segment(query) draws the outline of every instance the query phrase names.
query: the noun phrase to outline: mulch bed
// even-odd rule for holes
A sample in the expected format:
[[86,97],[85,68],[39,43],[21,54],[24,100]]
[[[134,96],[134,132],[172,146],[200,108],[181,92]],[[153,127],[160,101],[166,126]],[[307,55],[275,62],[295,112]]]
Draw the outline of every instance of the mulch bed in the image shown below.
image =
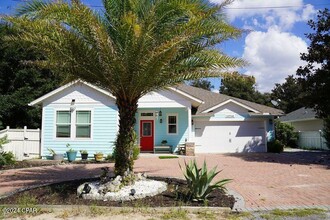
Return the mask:
[[[235,202],[234,197],[226,194],[223,190],[214,190],[210,195],[207,202],[197,202],[187,201],[186,193],[187,189],[185,181],[178,179],[154,177],[152,179],[164,181],[168,183],[168,190],[156,196],[130,201],[122,202],[106,201],[86,200],[78,197],[76,191],[78,186],[86,182],[87,180],[78,180],[58,183],[17,193],[9,197],[0,200],[0,204],[20,204],[27,201],[35,204],[29,204],[32,205],[40,204],[47,205],[96,205],[103,206],[126,207],[163,207],[186,206],[199,206],[222,207],[228,207],[232,208]],[[89,179],[88,181],[94,181],[97,179]]]
[[0,170],[18,169],[23,168],[36,167],[47,166],[65,164],[92,164],[109,163],[113,163],[114,161],[105,160],[100,162],[96,161],[92,159],[86,160],[77,160],[72,162],[68,162],[67,160],[62,161],[50,160],[43,160],[39,159],[37,160],[32,160],[16,161],[15,164],[0,166]]

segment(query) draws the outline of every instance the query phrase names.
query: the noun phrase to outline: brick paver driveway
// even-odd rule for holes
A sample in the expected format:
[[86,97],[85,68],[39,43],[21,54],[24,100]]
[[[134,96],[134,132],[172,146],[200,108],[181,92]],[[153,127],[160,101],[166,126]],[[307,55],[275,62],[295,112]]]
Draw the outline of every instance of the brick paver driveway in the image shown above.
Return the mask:
[[[230,178],[234,180],[227,186],[236,191],[244,197],[247,208],[266,208],[297,205],[299,206],[322,205],[330,205],[330,152],[288,152],[280,154],[254,153],[238,154],[200,154],[195,157],[198,163],[202,164],[205,158],[209,167],[218,166],[218,169],[223,170],[218,176],[221,178]],[[90,177],[100,174],[100,167],[109,166],[113,168],[113,164],[89,164],[87,165],[66,165],[1,171],[0,176],[0,195],[22,187],[43,183]],[[181,157],[178,159],[160,159],[154,155],[146,155],[141,156],[135,163],[135,172],[146,172],[152,176],[156,176],[183,177],[178,164],[193,158],[194,157]]]

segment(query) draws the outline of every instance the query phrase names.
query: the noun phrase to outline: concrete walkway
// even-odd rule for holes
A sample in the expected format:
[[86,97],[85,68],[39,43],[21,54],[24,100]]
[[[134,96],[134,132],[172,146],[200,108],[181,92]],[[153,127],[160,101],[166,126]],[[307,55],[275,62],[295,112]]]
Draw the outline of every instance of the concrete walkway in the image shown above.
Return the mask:
[[[244,198],[247,210],[279,208],[286,208],[291,206],[310,207],[318,206],[326,208],[330,207],[330,156],[329,152],[286,152],[281,154],[254,153],[240,154],[200,154],[195,157],[181,157],[174,159],[159,159],[156,155],[146,154],[142,154],[139,159],[135,162],[135,172],[147,172],[149,176],[162,176],[183,178],[182,172],[179,167],[179,163],[183,165],[185,161],[195,158],[200,165],[206,160],[207,164],[210,168],[216,166],[222,171],[218,176],[219,179],[226,178],[234,179],[227,187],[237,192]],[[0,171],[0,196],[24,187],[30,187],[36,185],[81,178],[95,177],[99,175],[101,167],[108,166],[112,169],[114,164],[107,164],[69,165],[61,165],[33,168]]]

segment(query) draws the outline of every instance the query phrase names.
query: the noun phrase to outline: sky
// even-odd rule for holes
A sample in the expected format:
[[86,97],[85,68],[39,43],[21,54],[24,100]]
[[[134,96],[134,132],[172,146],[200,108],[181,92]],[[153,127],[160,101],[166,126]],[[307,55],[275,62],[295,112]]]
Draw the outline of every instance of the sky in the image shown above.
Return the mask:
[[[270,92],[274,87],[276,83],[283,83],[288,75],[295,75],[297,68],[305,63],[300,60],[300,54],[306,52],[309,42],[304,34],[313,32],[307,24],[307,20],[315,19],[318,10],[322,10],[330,7],[330,0],[235,0],[232,4],[228,5],[224,11],[228,21],[231,25],[247,31],[238,39],[227,41],[217,46],[217,49],[229,55],[245,59],[250,65],[238,70],[242,74],[251,75],[255,77],[257,83],[256,88],[261,92]],[[24,4],[24,0],[0,0],[0,14],[12,14],[18,4]],[[82,2],[97,10],[101,9],[101,0],[82,0]],[[209,79],[214,86],[214,92],[218,92],[221,83],[219,78]],[[213,3],[217,4],[223,2],[223,0],[209,0]]]

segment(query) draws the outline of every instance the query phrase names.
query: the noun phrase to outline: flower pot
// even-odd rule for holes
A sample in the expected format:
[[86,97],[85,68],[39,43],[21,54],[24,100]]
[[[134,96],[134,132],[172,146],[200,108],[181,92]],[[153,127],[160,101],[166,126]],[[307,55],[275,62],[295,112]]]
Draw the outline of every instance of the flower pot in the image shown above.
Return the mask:
[[64,158],[64,155],[62,154],[54,154],[53,156],[53,160],[61,160],[61,162]]
[[75,161],[77,153],[77,151],[72,151],[68,152],[65,153],[67,153],[67,157],[69,162]]
[[83,160],[87,160],[88,156],[88,153],[82,153],[81,156],[82,161]]
[[98,160],[98,162],[103,160],[103,154],[94,154],[94,157],[97,162]]

